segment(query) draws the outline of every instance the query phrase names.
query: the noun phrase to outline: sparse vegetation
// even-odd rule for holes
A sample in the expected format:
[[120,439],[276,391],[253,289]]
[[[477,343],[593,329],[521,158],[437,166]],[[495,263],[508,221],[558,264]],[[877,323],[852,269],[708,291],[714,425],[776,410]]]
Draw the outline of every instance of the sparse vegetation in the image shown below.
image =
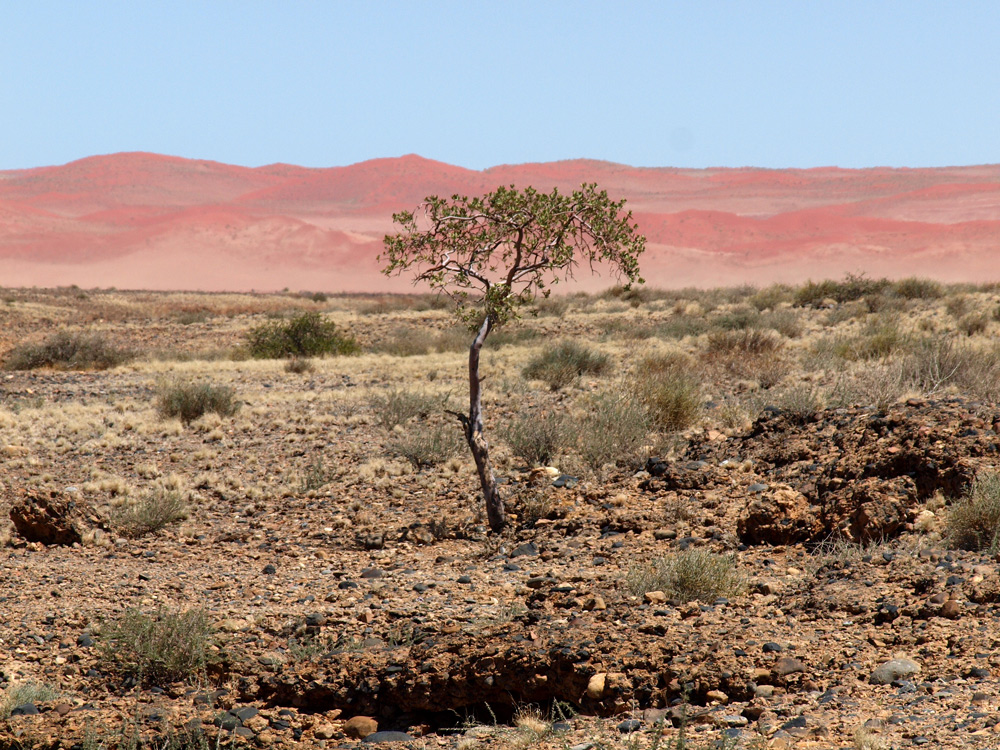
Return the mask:
[[213,629],[207,614],[202,608],[173,612],[162,609],[150,615],[136,609],[128,609],[119,618],[104,625],[101,632],[102,654],[109,667],[123,677],[130,678],[143,685],[159,685],[176,681],[191,680],[204,674],[210,662],[210,647],[213,642]]
[[416,417],[426,417],[434,411],[440,411],[444,408],[441,400],[427,393],[395,387],[384,393],[373,395],[370,400],[370,404],[378,424],[384,428],[390,430]]
[[610,367],[610,360],[607,355],[572,341],[564,341],[550,348],[546,349],[530,361],[522,372],[526,379],[545,381],[552,390],[559,390],[569,385],[584,374],[599,375],[607,373]]
[[390,451],[408,460],[417,468],[434,466],[458,455],[461,451],[461,432],[455,424],[438,424],[416,431],[405,432],[393,438],[389,443]]
[[682,430],[694,424],[700,414],[702,385],[693,361],[685,355],[666,354],[646,357],[638,363],[630,381],[631,389],[637,398],[646,408],[654,427],[663,430]]
[[690,548],[673,555],[634,565],[627,574],[625,584],[630,592],[639,596],[652,591],[660,591],[670,598],[686,602],[694,600],[711,602],[720,597],[732,597],[742,593],[746,585],[745,578],[738,568],[734,557],[715,553],[703,548]]
[[240,403],[236,400],[234,389],[229,386],[223,386],[202,382],[175,382],[165,384],[160,387],[157,405],[158,411],[163,418],[179,418],[184,424],[188,424],[208,413],[215,413],[222,417],[230,417],[238,411]]
[[976,551],[984,550],[994,554],[1000,550],[1000,472],[991,470],[981,472],[977,475],[966,493],[951,509],[947,519],[947,536],[950,543],[957,548]]
[[598,469],[607,464],[619,464],[640,463],[644,459],[639,450],[647,438],[650,425],[649,414],[642,404],[627,391],[603,393],[588,400],[586,414],[572,427],[577,434],[578,450],[585,463],[593,469]]
[[526,413],[511,420],[502,431],[503,436],[514,455],[530,467],[547,465],[563,450],[566,438],[566,427],[564,418],[560,415],[553,413],[534,414]]
[[136,353],[112,343],[102,334],[96,333],[61,331],[38,344],[24,343],[15,346],[4,358],[4,368],[8,370],[30,370],[48,367],[61,370],[104,370],[124,364],[135,358]]
[[246,336],[247,349],[251,357],[261,359],[276,359],[288,357],[314,357],[326,355],[343,355],[358,354],[360,347],[353,337],[342,333],[332,321],[326,320],[318,311],[300,313],[290,319],[268,322],[251,329]]
[[60,696],[60,692],[49,685],[31,681],[11,685],[6,689],[0,702],[0,721],[10,718],[12,710],[19,706],[54,700]]
[[183,493],[178,490],[160,486],[156,486],[135,498],[128,498],[115,511],[111,520],[122,535],[131,538],[138,538],[159,530],[170,524],[184,519],[187,515],[187,505]]

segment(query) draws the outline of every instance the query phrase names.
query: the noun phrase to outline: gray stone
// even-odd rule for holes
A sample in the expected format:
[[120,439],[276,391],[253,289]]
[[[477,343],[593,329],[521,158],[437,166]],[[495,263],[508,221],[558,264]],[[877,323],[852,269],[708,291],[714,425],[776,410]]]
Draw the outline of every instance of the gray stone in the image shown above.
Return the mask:
[[361,739],[363,743],[382,743],[403,742],[415,740],[412,736],[404,732],[387,730],[385,731],[377,731]]
[[920,672],[920,665],[914,661],[909,659],[894,659],[882,664],[873,671],[870,676],[870,683],[879,685],[890,684],[896,680],[914,675]]

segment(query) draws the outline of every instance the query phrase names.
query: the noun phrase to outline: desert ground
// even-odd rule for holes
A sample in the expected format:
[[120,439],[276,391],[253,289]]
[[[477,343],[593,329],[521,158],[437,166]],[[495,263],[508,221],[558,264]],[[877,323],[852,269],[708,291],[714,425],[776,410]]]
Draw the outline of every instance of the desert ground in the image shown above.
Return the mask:
[[[7,288],[0,297],[0,748],[362,747],[569,749],[996,747],[1000,740],[1000,480],[995,473],[1000,441],[1000,286],[908,279],[890,282],[858,275],[809,284],[665,291],[643,287],[543,299],[487,340],[482,366],[487,431],[510,520],[503,534],[488,532],[475,470],[453,412],[467,408],[469,332],[456,323],[444,299],[406,295],[238,294]],[[254,357],[253,341],[279,335],[295,320],[322,324],[345,353],[307,357]],[[194,393],[210,394],[203,414],[177,407]]]

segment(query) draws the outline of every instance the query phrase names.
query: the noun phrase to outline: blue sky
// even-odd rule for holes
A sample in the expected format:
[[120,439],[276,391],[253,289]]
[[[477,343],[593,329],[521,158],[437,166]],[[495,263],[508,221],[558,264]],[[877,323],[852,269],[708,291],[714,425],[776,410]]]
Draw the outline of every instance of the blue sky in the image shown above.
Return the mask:
[[411,153],[470,168],[584,157],[641,166],[723,166],[798,167],[938,166],[1000,162],[1000,1],[859,0],[568,2],[558,0],[434,2],[207,1],[13,0],[0,5],[0,170],[58,164],[94,154],[140,150],[253,166],[282,162],[319,167]]

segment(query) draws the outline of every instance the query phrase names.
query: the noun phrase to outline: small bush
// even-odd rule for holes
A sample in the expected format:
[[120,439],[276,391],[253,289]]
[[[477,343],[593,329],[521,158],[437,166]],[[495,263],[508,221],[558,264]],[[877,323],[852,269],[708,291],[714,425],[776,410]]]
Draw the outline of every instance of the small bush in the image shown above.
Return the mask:
[[746,587],[745,577],[737,570],[735,557],[717,554],[701,548],[690,548],[671,556],[655,559],[649,563],[633,566],[625,577],[626,588],[636,596],[651,591],[661,591],[670,598],[686,602],[695,600],[709,602],[718,598],[739,595]]
[[157,407],[161,416],[167,418],[179,418],[184,424],[188,424],[209,412],[214,412],[223,417],[233,416],[239,410],[239,402],[235,400],[235,392],[230,386],[218,386],[207,383],[186,383],[180,382],[161,386]]
[[736,331],[759,327],[761,313],[755,308],[749,305],[743,305],[738,305],[729,310],[714,317],[711,322],[719,329],[727,331]]
[[432,427],[407,431],[391,440],[388,446],[390,451],[408,460],[417,468],[437,465],[459,455],[463,449],[464,439],[460,428],[453,424],[439,424]]
[[1000,473],[992,469],[978,473],[968,491],[957,504],[952,507],[947,519],[947,538],[952,545],[961,549],[976,551],[987,551],[992,555],[1000,550]]
[[610,369],[610,360],[608,356],[571,341],[566,341],[546,350],[529,362],[522,372],[525,379],[545,381],[552,390],[558,390],[570,384],[583,374],[602,375]]
[[318,311],[303,313],[286,321],[274,321],[257,326],[246,334],[247,348],[252,357],[260,359],[273,359],[296,356],[301,357],[310,357],[330,354],[347,355],[359,353],[361,349],[354,338],[339,332],[336,325],[331,321],[326,320]]
[[60,696],[59,691],[47,685],[30,681],[23,683],[11,685],[7,687],[0,702],[0,719],[8,719],[15,707],[30,703],[39,703],[54,700]]
[[685,355],[668,355],[648,356],[638,364],[630,382],[631,389],[637,398],[645,407],[655,427],[664,430],[683,430],[695,423],[700,413],[702,384],[693,370],[693,363]]
[[769,331],[751,328],[747,329],[728,331],[720,331],[710,334],[708,338],[708,353],[713,354],[732,354],[757,356],[773,354],[783,347],[781,340]]
[[935,299],[943,296],[943,288],[940,283],[929,279],[923,279],[915,277],[909,277],[895,282],[894,289],[897,295],[906,299]]
[[187,515],[187,506],[183,495],[180,491],[156,486],[151,491],[120,506],[112,515],[112,522],[122,535],[131,538],[138,538],[159,530],[170,524],[184,519]]
[[7,355],[4,365],[7,370],[29,370],[47,367],[63,370],[104,370],[123,364],[135,358],[135,352],[121,348],[111,343],[101,334],[92,334],[62,331],[50,337],[40,344],[31,344],[25,343],[15,346]]
[[819,392],[813,387],[807,384],[798,384],[787,389],[778,395],[776,406],[792,420],[801,423],[809,421],[823,406]]
[[988,327],[990,322],[990,315],[985,312],[970,312],[960,318],[957,324],[958,329],[967,336],[971,336],[984,333]]
[[304,374],[315,371],[315,367],[310,359],[296,356],[288,359],[285,364],[284,371],[295,374]]
[[769,309],[776,309],[780,304],[793,301],[794,296],[794,292],[792,288],[783,284],[774,284],[753,294],[748,300],[748,303],[758,310],[762,312]]
[[372,396],[370,400],[370,404],[375,414],[375,418],[379,425],[386,429],[390,430],[416,416],[427,417],[434,409],[442,407],[440,401],[430,394],[397,388],[393,388],[386,393]]
[[648,435],[650,420],[648,413],[641,403],[629,393],[620,393],[605,393],[589,400],[586,414],[573,428],[577,435],[578,449],[583,460],[593,469],[598,469],[606,464],[642,463],[638,454]]
[[161,610],[151,616],[135,609],[129,609],[119,619],[103,626],[101,636],[103,657],[115,672],[126,678],[131,678],[144,685],[159,685],[182,680],[188,680],[204,673],[208,665],[213,636],[213,631],[205,609],[193,609],[181,612],[169,612]]
[[662,339],[682,339],[688,336],[698,336],[706,332],[710,327],[708,321],[702,317],[684,314],[674,314],[655,327],[655,335]]
[[566,427],[562,417],[554,414],[535,414],[525,413],[510,421],[502,432],[503,437],[509,446],[513,455],[521,459],[530,467],[549,465],[565,446]]
[[795,292],[795,303],[799,306],[818,306],[828,299],[841,303],[859,300],[867,296],[880,294],[892,285],[887,279],[876,280],[867,278],[862,272],[858,274],[847,274],[843,281],[826,280],[818,283],[809,281]]

